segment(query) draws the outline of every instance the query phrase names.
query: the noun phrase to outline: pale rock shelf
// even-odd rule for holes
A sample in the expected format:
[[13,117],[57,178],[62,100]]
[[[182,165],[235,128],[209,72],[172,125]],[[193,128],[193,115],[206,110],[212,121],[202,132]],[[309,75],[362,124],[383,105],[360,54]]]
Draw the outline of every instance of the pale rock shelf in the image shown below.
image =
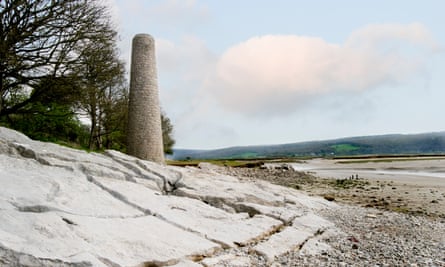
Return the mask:
[[265,258],[271,265],[275,258],[289,251],[298,249],[308,254],[320,253],[329,248],[319,237],[326,233],[336,231],[335,226],[317,215],[317,210],[333,208],[337,205],[320,198],[310,197],[298,191],[260,181],[244,181],[235,177],[218,174],[208,165],[201,168],[178,168],[146,161],[114,151],[107,151],[102,154],[85,152],[47,143],[34,141],[15,131],[0,127],[0,266],[7,266],[198,266],[221,266],[222,261],[237,266],[249,266],[250,257],[229,253],[238,247],[252,246],[252,252]]

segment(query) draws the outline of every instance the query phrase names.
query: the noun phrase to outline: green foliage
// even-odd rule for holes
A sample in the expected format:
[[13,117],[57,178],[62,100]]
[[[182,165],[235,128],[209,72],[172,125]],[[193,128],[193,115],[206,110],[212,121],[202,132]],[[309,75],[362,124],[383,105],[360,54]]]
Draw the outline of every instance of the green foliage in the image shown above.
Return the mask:
[[[120,60],[117,45],[117,33],[110,19],[109,11],[101,0],[52,0],[30,1],[2,0],[0,4],[0,123],[23,132],[34,139],[63,143],[93,150],[112,149],[126,151],[126,127],[128,112],[128,94],[126,86],[124,63]],[[172,136],[173,127],[169,119],[163,114],[162,122],[165,152],[170,153],[175,142]],[[79,118],[89,118],[89,126],[81,125]]]
[[98,44],[89,44],[81,52],[79,68],[77,71],[81,74],[82,79],[78,80],[78,86],[82,88],[80,96],[78,100],[78,107],[86,113],[91,121],[89,141],[88,144],[89,149],[118,148],[122,149],[123,146],[116,147],[116,141],[120,138],[124,131],[122,122],[125,120],[126,111],[124,109],[127,102],[127,91],[125,87],[124,68],[124,64],[118,59],[116,40],[110,37]]
[[346,143],[344,144],[337,144],[329,146],[335,151],[333,153],[336,155],[346,155],[351,154],[351,152],[355,151],[360,149],[360,147],[356,145]]
[[161,114],[162,131],[163,143],[164,153],[169,154],[173,154],[173,147],[175,143],[175,141],[173,137],[173,126],[170,120],[163,111]]
[[60,105],[53,102],[47,105],[38,102],[33,104],[32,107],[28,107],[28,112],[24,112],[10,116],[8,121],[3,120],[2,124],[20,131],[29,136],[30,138],[38,140],[56,142],[64,142],[70,144],[81,144],[84,142],[87,133],[75,115],[68,106]]
[[396,135],[368,136],[345,138],[334,140],[305,142],[276,145],[252,146],[226,148],[214,150],[175,150],[175,159],[184,159],[188,157],[192,159],[220,159],[235,158],[239,157],[245,153],[255,153],[257,159],[272,158],[298,158],[300,159],[318,157],[342,158],[344,156],[348,157],[357,156],[402,155],[445,155],[445,132],[440,132],[436,133],[431,133],[408,135]]

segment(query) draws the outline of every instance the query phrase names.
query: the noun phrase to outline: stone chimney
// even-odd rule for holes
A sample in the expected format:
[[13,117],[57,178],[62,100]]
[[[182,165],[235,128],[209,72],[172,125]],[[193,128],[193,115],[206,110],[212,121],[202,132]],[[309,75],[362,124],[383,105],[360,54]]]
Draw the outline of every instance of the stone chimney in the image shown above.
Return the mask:
[[133,38],[132,47],[131,67],[130,80],[130,89],[127,133],[127,150],[128,154],[145,160],[153,161],[159,163],[164,163],[164,158],[162,134],[161,117],[158,88],[156,63],[155,56],[155,41],[153,37],[147,34],[138,34]]

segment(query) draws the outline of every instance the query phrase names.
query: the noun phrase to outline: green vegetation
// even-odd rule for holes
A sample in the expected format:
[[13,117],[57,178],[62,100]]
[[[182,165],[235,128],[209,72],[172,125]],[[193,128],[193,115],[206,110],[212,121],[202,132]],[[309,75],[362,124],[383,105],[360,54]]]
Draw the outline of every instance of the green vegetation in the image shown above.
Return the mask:
[[356,145],[348,144],[336,144],[329,146],[335,151],[333,152],[335,155],[339,155],[352,154],[352,152],[360,149],[360,147]]
[[230,157],[226,158],[227,159],[257,159],[261,157],[256,153],[254,152],[245,151],[247,152],[238,153],[240,154],[235,154]]
[[[118,36],[109,14],[111,13],[101,0],[57,0],[25,1],[5,0],[0,2],[0,125],[18,130],[35,139],[60,143],[92,150],[114,149],[126,151],[126,127],[128,103],[128,90],[126,84],[124,63],[119,59]],[[172,126],[169,119],[163,114],[165,152],[171,153],[174,142],[172,135]],[[82,124],[79,118],[88,119],[88,125]]]
[[175,143],[175,141],[173,137],[173,126],[170,120],[163,111],[161,114],[161,117],[162,133],[164,152],[167,154],[173,154],[173,147]]
[[301,159],[319,157],[333,158],[376,157],[389,155],[394,156],[401,155],[405,156],[428,155],[445,155],[445,132],[440,132],[436,133],[432,133],[409,135],[393,135],[371,136],[345,138],[333,140],[306,142],[279,145],[257,146],[235,147],[213,150],[200,151],[198,150],[175,150],[174,159],[237,159],[249,157],[251,159],[273,159],[286,158],[290,160],[295,159]]

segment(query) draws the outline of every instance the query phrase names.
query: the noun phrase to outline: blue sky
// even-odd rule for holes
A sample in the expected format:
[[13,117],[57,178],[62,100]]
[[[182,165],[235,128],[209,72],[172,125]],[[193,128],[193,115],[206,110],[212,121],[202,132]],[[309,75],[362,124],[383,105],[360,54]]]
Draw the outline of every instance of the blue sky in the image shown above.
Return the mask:
[[338,0],[334,1],[262,0],[227,1],[173,0],[109,0],[121,38],[122,58],[128,62],[132,37],[138,33],[148,33],[155,37],[161,105],[174,124],[177,148],[207,149],[242,145],[275,144],[353,136],[396,133],[415,133],[445,130],[445,60],[444,1],[379,0],[369,1]]

